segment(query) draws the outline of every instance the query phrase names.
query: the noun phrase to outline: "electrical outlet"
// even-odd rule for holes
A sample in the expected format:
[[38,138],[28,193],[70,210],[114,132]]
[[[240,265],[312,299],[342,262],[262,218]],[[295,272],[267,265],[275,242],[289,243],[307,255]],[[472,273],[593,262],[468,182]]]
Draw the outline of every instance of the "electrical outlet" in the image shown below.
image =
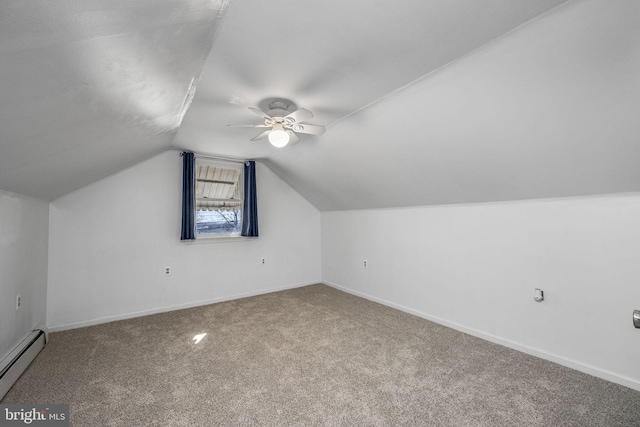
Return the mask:
[[363,262],[363,267],[366,268],[368,267],[368,262],[369,261],[365,260]]
[[18,311],[20,309],[21,305],[21,296],[22,295],[18,294],[16,296],[16,311]]
[[265,258],[261,258],[261,265],[265,265],[266,261],[266,260]]
[[170,276],[171,274],[171,267],[167,266],[166,266],[164,271],[164,275],[166,276]]

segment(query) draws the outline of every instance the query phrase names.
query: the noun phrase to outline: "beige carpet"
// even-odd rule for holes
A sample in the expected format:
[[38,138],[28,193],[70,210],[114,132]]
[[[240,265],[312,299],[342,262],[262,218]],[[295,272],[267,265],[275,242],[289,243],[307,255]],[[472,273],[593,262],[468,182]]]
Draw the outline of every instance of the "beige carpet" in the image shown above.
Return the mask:
[[[72,424],[78,426],[223,426],[246,425],[273,426],[396,426],[400,425],[465,426],[640,426],[640,392],[623,387],[456,331],[322,285],[316,285],[249,298],[51,334],[50,342],[1,403],[70,403]],[[197,345],[192,337],[201,333],[207,334]]]

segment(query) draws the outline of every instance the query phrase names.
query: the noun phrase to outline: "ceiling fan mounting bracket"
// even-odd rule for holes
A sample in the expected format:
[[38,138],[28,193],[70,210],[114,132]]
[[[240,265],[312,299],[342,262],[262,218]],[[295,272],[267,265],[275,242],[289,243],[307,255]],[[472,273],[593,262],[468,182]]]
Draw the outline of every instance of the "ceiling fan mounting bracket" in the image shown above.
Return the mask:
[[278,109],[287,111],[289,108],[290,101],[289,103],[285,100],[275,100],[269,104],[269,109],[271,110]]
[[258,108],[267,113],[273,117],[283,117],[297,110],[298,108],[296,104],[290,100],[285,98],[274,97],[270,97],[264,99],[258,103]]

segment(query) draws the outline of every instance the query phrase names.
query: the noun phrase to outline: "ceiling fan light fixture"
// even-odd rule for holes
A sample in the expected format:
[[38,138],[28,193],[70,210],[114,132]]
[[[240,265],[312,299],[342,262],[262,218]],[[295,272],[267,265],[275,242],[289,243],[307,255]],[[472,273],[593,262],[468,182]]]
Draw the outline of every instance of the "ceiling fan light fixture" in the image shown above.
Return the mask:
[[281,123],[277,123],[273,125],[273,129],[268,135],[269,142],[274,146],[280,148],[286,146],[289,142],[290,138],[289,134],[285,131]]
[[259,108],[252,107],[248,107],[251,111],[262,118],[264,124],[260,125],[227,125],[235,127],[246,127],[269,128],[250,140],[253,141],[266,137],[272,145],[278,148],[284,147],[290,144],[295,144],[299,142],[298,132],[313,135],[322,135],[325,131],[325,127],[320,125],[305,123],[308,120],[314,117],[312,112],[303,108],[299,108],[292,112],[289,111],[294,108],[291,103],[278,100],[274,100],[269,105],[270,109],[266,112]]

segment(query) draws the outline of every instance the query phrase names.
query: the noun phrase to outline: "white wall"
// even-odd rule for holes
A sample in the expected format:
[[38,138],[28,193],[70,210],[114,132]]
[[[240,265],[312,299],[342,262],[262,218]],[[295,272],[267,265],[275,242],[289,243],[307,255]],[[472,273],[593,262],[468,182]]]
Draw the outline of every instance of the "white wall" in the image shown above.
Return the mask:
[[[0,191],[0,359],[16,345],[25,335],[36,327],[45,325],[46,309],[48,216],[48,203],[43,201],[2,191]],[[21,295],[22,304],[19,310],[15,311],[15,301],[17,293]]]
[[[257,181],[260,238],[210,243],[180,243],[181,161],[177,151],[168,151],[103,180],[53,201],[50,207],[50,258],[47,324],[54,330],[81,326],[175,308],[196,305],[313,283],[320,282],[320,213],[265,166],[257,162]],[[164,276],[164,266],[172,267],[171,276]],[[259,264],[262,257],[266,258],[266,265]]]
[[[640,308],[640,193],[611,196],[488,204],[373,210],[322,212],[322,262],[324,282],[473,334],[640,390],[640,331],[632,326],[632,311]],[[544,290],[545,301],[537,304],[533,297],[536,286]],[[362,266],[365,259],[370,263],[367,269]]]

